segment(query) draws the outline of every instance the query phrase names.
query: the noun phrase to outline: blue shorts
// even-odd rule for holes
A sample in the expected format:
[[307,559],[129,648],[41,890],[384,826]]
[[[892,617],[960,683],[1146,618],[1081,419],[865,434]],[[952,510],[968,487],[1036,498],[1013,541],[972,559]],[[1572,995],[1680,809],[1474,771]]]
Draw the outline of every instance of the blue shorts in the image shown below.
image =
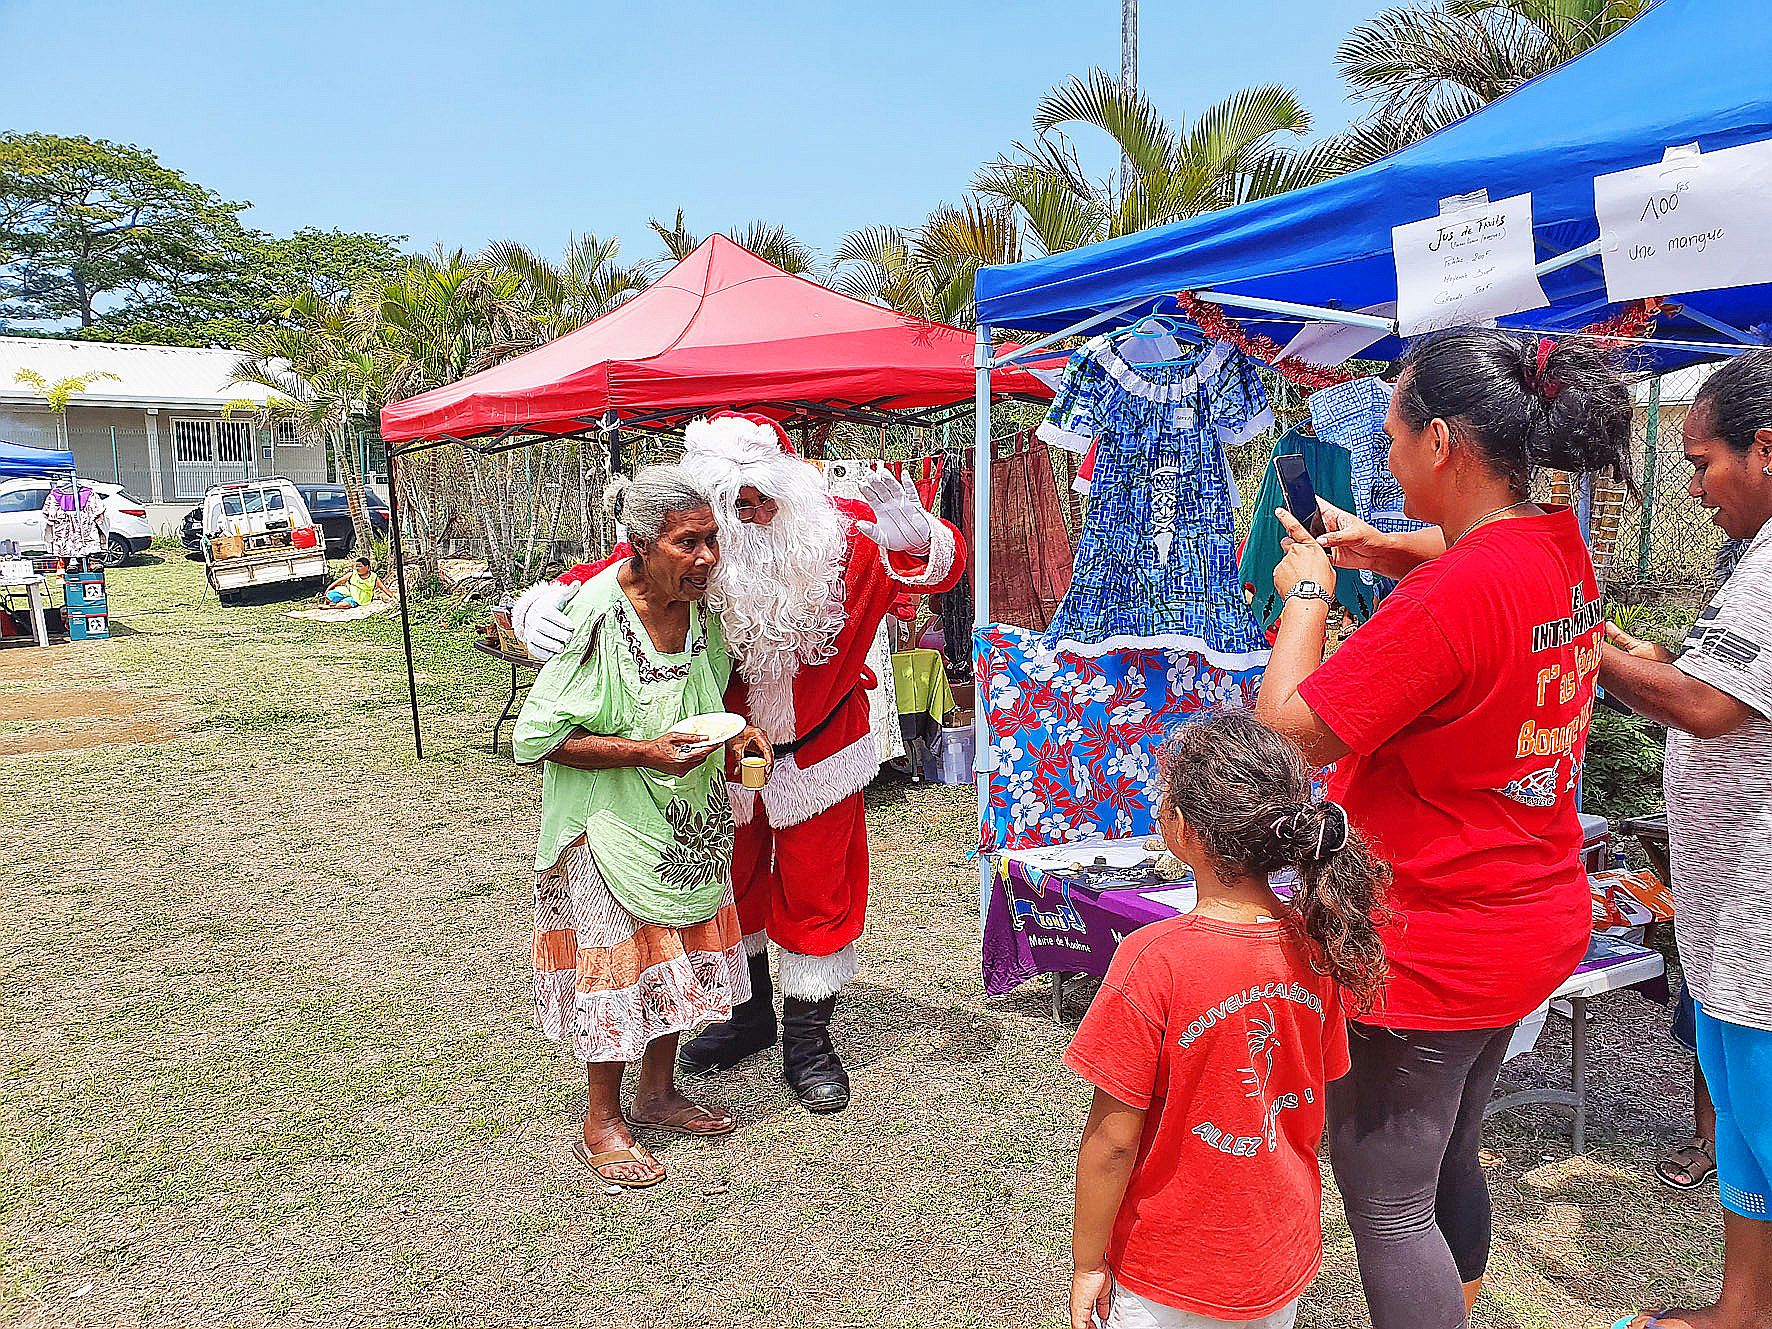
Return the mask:
[[1772,1222],[1772,1078],[1772,1032],[1717,1019],[1698,1004],[1696,1014],[1698,1057],[1717,1112],[1716,1157],[1720,1201],[1731,1212],[1752,1219]]
[[1673,1041],[1690,1053],[1697,1053],[1695,1021],[1695,1003],[1683,975],[1670,1031]]

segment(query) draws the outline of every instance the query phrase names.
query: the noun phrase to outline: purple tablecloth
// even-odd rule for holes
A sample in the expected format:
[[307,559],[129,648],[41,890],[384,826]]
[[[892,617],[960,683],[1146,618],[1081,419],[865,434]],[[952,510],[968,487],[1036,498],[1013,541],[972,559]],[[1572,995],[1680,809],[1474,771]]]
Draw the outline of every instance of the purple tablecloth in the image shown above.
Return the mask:
[[1135,928],[1178,914],[1174,906],[1148,897],[1182,883],[1166,883],[1147,890],[1095,891],[1060,874],[1043,872],[1017,859],[998,856],[984,933],[983,973],[987,994],[1002,995],[1038,973],[1063,972],[1104,977],[1119,942]]
[[[983,939],[983,976],[987,994],[1001,996],[1037,974],[1056,972],[1104,977],[1118,944],[1134,929],[1175,915],[1180,911],[1165,900],[1150,898],[1186,883],[1170,882],[1146,888],[1097,891],[1061,873],[1043,871],[1015,857],[997,856]],[[1652,999],[1665,1001],[1665,977],[1658,972],[1646,975],[1637,963],[1655,955],[1654,951],[1618,938],[1596,933],[1585,958],[1558,995],[1598,992],[1616,985],[1598,975],[1630,965],[1631,979],[1623,985],[1642,987]]]

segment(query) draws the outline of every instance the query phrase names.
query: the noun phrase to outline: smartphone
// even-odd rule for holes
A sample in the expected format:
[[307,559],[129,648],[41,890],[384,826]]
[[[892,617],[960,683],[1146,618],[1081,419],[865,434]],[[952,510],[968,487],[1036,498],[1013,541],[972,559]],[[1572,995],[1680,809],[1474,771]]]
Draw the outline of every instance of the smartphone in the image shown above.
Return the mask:
[[1274,457],[1273,464],[1284,495],[1285,505],[1293,517],[1314,537],[1321,537],[1327,531],[1324,519],[1302,455],[1282,454]]

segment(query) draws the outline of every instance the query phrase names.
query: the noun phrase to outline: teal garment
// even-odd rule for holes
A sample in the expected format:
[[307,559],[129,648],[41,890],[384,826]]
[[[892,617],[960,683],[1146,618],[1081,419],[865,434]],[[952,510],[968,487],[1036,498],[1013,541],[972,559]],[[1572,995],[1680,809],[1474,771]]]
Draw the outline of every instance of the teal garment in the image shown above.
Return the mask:
[[[1239,581],[1254,592],[1253,610],[1265,630],[1274,627],[1284,605],[1273,584],[1273,574],[1281,560],[1284,531],[1274,512],[1284,504],[1283,492],[1270,458],[1254,505],[1252,528],[1239,562]],[[1350,453],[1296,428],[1277,441],[1272,455],[1302,455],[1316,494],[1333,505],[1351,513],[1354,509]],[[1376,590],[1355,573],[1340,571],[1335,590],[1336,599],[1358,623],[1370,618],[1377,605]]]

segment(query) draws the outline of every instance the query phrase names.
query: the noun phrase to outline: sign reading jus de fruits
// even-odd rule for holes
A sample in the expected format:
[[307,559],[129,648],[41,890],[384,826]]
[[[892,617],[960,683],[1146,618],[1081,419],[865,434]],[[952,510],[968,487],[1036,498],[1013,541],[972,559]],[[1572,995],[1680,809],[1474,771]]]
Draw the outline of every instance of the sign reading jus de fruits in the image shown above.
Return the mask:
[[1602,263],[1608,300],[1617,302],[1772,282],[1772,143],[1758,142],[1702,154],[1696,144],[1668,149],[1661,162],[1594,178],[1595,210],[1600,229]]
[[1405,336],[1483,323],[1501,316],[1543,307],[1549,303],[1536,274],[1531,196],[1524,194],[1493,202],[1481,193],[1443,201],[1440,216],[1393,227],[1393,250],[1397,272],[1399,332]]

